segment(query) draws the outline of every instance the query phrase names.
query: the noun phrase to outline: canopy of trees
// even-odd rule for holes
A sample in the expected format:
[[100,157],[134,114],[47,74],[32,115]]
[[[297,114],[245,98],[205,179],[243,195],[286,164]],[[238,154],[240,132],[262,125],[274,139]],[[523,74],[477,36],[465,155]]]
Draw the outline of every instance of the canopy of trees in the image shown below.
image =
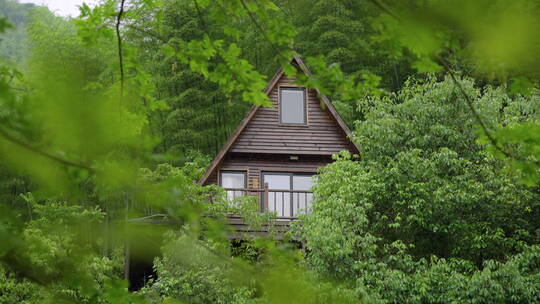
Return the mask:
[[[94,7],[82,3],[78,18],[57,17],[45,7],[8,0],[0,0],[0,303],[540,303],[540,92],[538,88],[540,60],[540,8],[535,0],[418,1],[278,0],[102,0]],[[297,75],[300,83],[328,95],[353,132],[353,139],[362,149],[360,155],[336,154],[334,162],[321,170],[315,190],[314,211],[296,224],[283,242],[263,237],[231,244],[225,217],[230,211],[245,216],[251,226],[262,225],[274,215],[256,213],[256,201],[246,196],[231,207],[223,190],[215,186],[201,187],[196,181],[251,105],[270,106],[263,90],[268,80],[280,66],[290,75],[297,73],[289,59],[298,54],[304,58],[314,75]],[[156,275],[139,290],[131,293],[123,274],[125,252],[162,247],[153,264]],[[149,215],[157,215],[175,225],[137,225]]]

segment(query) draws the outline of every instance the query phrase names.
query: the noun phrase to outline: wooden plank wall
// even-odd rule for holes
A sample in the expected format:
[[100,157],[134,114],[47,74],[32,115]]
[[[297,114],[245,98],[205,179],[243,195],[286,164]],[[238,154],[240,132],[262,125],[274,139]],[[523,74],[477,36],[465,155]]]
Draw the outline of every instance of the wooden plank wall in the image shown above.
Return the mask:
[[326,109],[321,109],[321,103],[314,90],[309,90],[307,95],[308,116],[307,114],[308,126],[300,126],[280,125],[278,105],[279,86],[294,86],[294,79],[283,75],[269,95],[274,107],[270,108],[259,108],[252,119],[232,146],[230,152],[287,154],[330,155],[342,150],[357,151],[346,137],[345,133]]
[[248,176],[248,186],[250,189],[263,188],[261,173],[265,171],[270,172],[293,172],[316,173],[318,169],[326,165],[331,162],[331,156],[321,156],[299,155],[299,160],[295,161],[291,160],[288,155],[257,155],[249,154],[229,153],[218,168],[208,179],[205,184],[218,184],[218,176],[219,170],[239,170],[247,172]]

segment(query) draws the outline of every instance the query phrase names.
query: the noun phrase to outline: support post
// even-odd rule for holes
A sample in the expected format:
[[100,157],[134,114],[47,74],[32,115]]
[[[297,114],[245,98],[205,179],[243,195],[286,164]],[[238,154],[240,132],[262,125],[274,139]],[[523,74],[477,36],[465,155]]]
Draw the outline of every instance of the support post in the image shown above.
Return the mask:
[[269,207],[269,187],[268,183],[265,183],[264,186],[264,196],[263,194],[264,204],[265,210],[262,211],[267,211]]

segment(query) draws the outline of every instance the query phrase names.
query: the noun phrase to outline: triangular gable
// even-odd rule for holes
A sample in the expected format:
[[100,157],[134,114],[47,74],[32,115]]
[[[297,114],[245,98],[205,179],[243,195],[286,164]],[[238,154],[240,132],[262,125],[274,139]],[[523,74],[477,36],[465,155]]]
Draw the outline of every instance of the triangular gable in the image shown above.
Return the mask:
[[[216,169],[226,155],[231,149],[244,130],[253,119],[259,109],[259,106],[253,106],[247,115],[237,128],[231,135],[223,147],[214,159],[199,182],[199,183],[204,184]],[[318,90],[315,90],[318,97],[330,115],[344,133],[347,141],[358,153],[360,150],[349,138],[351,131],[342,119],[328,98]],[[280,80],[285,77],[283,68],[280,68],[271,80],[264,92],[268,97],[272,91],[273,91]],[[300,57],[295,56],[292,60],[302,72],[309,76],[311,73]],[[319,105],[320,108],[323,105]]]

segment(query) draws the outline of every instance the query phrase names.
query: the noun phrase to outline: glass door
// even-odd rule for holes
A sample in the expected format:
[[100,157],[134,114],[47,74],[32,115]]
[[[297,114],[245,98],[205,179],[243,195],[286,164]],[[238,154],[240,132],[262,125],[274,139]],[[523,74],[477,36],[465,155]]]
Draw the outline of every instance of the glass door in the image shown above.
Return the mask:
[[269,211],[276,212],[278,217],[291,217],[291,196],[289,191],[285,192],[278,190],[291,190],[292,186],[291,175],[287,173],[263,173],[263,182],[268,184],[269,189],[268,198],[268,202],[267,206]]
[[271,212],[276,212],[278,217],[295,217],[301,214],[308,213],[310,212],[313,198],[313,194],[310,192],[313,185],[313,174],[297,173],[279,173],[270,172],[266,173],[263,173],[263,183],[268,183],[269,188],[267,210]]

